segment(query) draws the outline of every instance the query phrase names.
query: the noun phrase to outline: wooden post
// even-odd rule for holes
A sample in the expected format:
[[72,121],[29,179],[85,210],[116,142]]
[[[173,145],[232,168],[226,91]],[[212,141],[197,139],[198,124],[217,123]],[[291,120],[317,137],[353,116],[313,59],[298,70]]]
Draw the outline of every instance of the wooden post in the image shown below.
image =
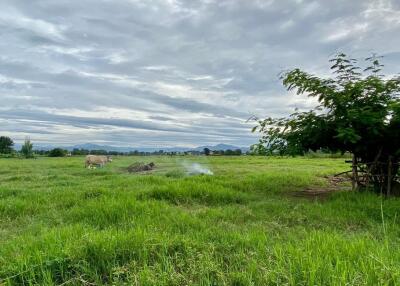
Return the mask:
[[356,154],[353,154],[352,161],[352,190],[356,190],[358,187],[358,180],[357,163],[357,159],[355,155]]
[[388,174],[387,181],[388,179],[387,184],[387,196],[390,196],[391,194],[391,189],[392,185],[391,187],[392,179],[392,158],[393,157],[389,156],[388,163]]

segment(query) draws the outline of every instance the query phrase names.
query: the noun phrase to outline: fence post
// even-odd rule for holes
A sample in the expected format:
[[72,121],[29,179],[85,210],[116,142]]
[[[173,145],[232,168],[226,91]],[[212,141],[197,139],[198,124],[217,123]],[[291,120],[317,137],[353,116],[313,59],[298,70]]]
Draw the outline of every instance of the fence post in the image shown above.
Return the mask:
[[355,155],[356,154],[353,154],[352,161],[352,190],[356,190],[358,187],[358,180],[357,163],[357,159]]

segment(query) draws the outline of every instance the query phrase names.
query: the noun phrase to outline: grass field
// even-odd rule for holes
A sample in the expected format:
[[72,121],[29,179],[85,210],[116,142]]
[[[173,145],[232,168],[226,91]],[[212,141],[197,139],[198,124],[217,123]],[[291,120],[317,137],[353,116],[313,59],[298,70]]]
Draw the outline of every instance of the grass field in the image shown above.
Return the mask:
[[[0,159],[0,285],[230,285],[400,285],[400,227],[399,223],[400,199],[382,199],[378,196],[366,193],[336,192],[325,199],[317,200],[295,197],[292,192],[314,187],[325,188],[328,183],[324,176],[344,171],[348,168],[343,159],[269,158],[244,156],[240,157],[119,157],[102,169],[91,170],[83,168],[84,158],[41,158],[33,160]],[[123,168],[138,160],[156,162],[157,168],[152,174],[141,175],[125,173]],[[186,176],[182,168],[182,160],[197,162],[209,167],[215,176]]]

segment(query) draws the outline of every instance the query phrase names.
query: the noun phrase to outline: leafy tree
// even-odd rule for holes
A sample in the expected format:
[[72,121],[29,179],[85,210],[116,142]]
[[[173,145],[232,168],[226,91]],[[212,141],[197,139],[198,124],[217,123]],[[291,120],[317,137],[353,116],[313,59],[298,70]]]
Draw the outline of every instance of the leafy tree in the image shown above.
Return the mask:
[[205,148],[204,147],[203,152],[206,156],[209,156],[211,152],[209,148]]
[[295,89],[298,94],[304,94],[317,99],[319,105],[306,113],[297,111],[288,117],[258,120],[258,125],[252,129],[263,133],[260,143],[269,153],[275,152],[292,155],[303,154],[309,150],[327,149],[333,152],[351,152],[353,156],[353,166],[360,166],[362,172],[366,174],[365,178],[366,182],[359,182],[357,170],[353,168],[353,177],[355,184],[368,186],[371,182],[376,191],[390,194],[390,187],[394,180],[399,168],[400,148],[400,101],[399,97],[400,89],[400,77],[386,77],[381,74],[382,66],[378,57],[374,55],[366,59],[368,67],[361,70],[357,60],[351,58],[340,52],[331,60],[334,77],[322,78],[297,69],[284,73],[282,77],[284,86],[290,91]]
[[73,155],[87,155],[91,152],[89,150],[83,149],[74,148],[72,152],[70,153]]
[[100,149],[98,150],[92,150],[91,149],[90,154],[95,155],[108,155],[108,152],[106,150],[102,150]]
[[29,138],[25,139],[24,143],[21,148],[21,152],[25,158],[33,158],[33,145],[30,140],[31,139],[27,139]]
[[266,155],[272,152],[268,152],[268,151],[264,145],[265,144],[259,143],[261,144],[254,144],[250,146],[250,151],[249,153],[253,155]]
[[59,148],[55,148],[51,150],[50,149],[49,156],[50,157],[62,157],[66,156],[67,152],[66,150]]
[[11,138],[4,136],[0,136],[0,154],[9,154],[13,152],[13,148],[11,147],[15,144],[14,143]]
[[43,150],[35,150],[35,154],[40,155],[48,155],[49,151]]

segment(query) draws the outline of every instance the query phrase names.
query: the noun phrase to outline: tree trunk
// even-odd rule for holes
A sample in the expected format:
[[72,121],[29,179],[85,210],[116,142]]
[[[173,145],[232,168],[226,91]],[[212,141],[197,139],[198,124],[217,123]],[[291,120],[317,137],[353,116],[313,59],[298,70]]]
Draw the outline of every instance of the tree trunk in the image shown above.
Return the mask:
[[390,196],[391,194],[392,176],[392,167],[393,169],[392,162],[392,156],[389,156],[388,163],[388,167],[387,184],[387,190],[386,192],[387,196]]
[[399,195],[397,191],[394,192],[394,186],[398,179],[398,172],[399,168],[398,161],[394,160],[392,156],[388,156],[387,161],[381,162],[374,162],[372,166],[372,163],[369,168],[370,172],[365,176],[368,176],[368,180],[374,187],[374,191],[381,194],[386,196]]
[[352,162],[352,190],[354,190],[358,189],[358,185],[359,179],[358,179],[357,162],[357,158],[353,153]]

